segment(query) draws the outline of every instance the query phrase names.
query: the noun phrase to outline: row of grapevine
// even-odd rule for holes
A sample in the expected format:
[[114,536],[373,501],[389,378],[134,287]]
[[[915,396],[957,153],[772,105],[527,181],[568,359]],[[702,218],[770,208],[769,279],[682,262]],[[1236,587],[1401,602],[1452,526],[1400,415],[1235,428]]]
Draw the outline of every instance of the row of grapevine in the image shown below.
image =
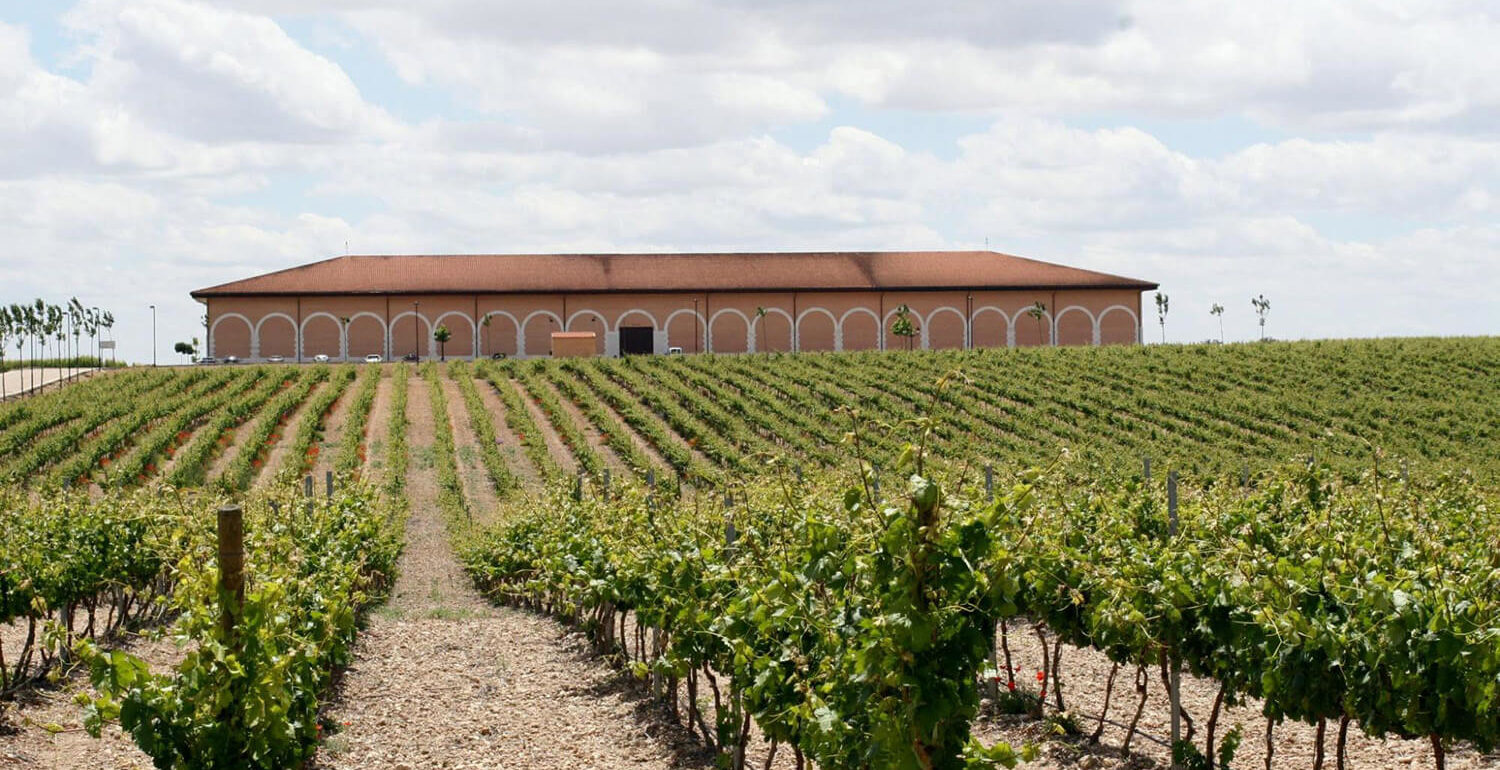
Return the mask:
[[[319,736],[318,709],[337,666],[349,663],[359,610],[381,599],[390,586],[401,547],[401,520],[369,485],[355,484],[326,499],[303,499],[289,486],[256,494],[244,504],[246,591],[229,624],[222,618],[227,599],[219,584],[214,537],[189,537],[170,566],[171,595],[167,603],[177,618],[172,631],[190,650],[171,671],[153,672],[145,662],[125,652],[84,645],[79,651],[100,694],[89,703],[86,725],[96,736],[105,721],[116,721],[160,767],[286,768],[299,766],[314,754]],[[196,522],[214,521],[212,498],[202,498],[190,517]]]
[[[1430,740],[1439,759],[1455,743],[1488,751],[1500,743],[1500,539],[1497,501],[1460,474],[1415,482],[1387,469],[1349,478],[1324,464],[1302,464],[1258,476],[1252,487],[1220,482],[1182,491],[1181,506],[1170,507],[1164,485],[1102,476],[1084,484],[1066,467],[1002,478],[993,502],[973,482],[936,485],[931,457],[938,419],[921,419],[922,434],[891,466],[906,486],[886,501],[870,455],[853,458],[861,472],[797,483],[779,460],[732,482],[731,506],[697,497],[691,504],[639,493],[577,501],[561,492],[480,537],[463,556],[477,582],[494,596],[553,611],[581,622],[598,644],[690,693],[686,724],[736,762],[751,717],[765,735],[828,767],[948,767],[960,762],[985,679],[1016,685],[1011,664],[998,662],[1006,623],[1034,625],[1063,643],[1100,650],[1143,683],[1172,663],[1216,683],[1219,692],[1201,741],[1176,746],[1178,757],[1200,756],[1210,766],[1226,758],[1218,727],[1221,706],[1258,698],[1271,731],[1282,719],[1337,726],[1339,760],[1350,726],[1372,735]],[[1041,674],[1061,708],[1062,661],[1051,660]],[[657,635],[657,644],[630,644],[629,620]],[[713,725],[699,713],[699,687],[714,691]]]

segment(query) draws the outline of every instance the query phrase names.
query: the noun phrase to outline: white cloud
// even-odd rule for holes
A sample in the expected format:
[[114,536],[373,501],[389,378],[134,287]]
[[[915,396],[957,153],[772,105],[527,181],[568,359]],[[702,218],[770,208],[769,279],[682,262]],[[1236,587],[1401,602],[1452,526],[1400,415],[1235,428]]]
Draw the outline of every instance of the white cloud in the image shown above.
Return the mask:
[[[145,304],[158,303],[164,328],[191,330],[198,312],[188,290],[342,252],[515,251],[980,247],[987,236],[995,249],[1161,281],[1174,298],[1173,339],[1202,339],[1218,333],[1207,304],[1224,302],[1231,336],[1254,336],[1247,297],[1263,291],[1274,300],[1270,333],[1280,336],[1492,331],[1500,318],[1497,214],[1500,161],[1492,13],[1486,5],[1242,5],[1091,2],[1087,4],[959,2],[914,19],[893,2],[568,4],[335,2],[285,4],[283,13],[327,13],[333,28],[296,38],[254,4],[209,5],[163,0],[90,0],[66,15],[73,67],[52,73],[29,53],[26,29],[0,22],[0,238],[9,248],[0,265],[1,300],[76,293],[139,324]],[[1203,156],[1146,129],[1184,115],[1244,114],[1292,135]],[[410,89],[445,92],[465,110],[403,125],[392,105],[360,89],[374,79],[359,48],[381,52]],[[925,138],[903,122],[913,109],[980,129]],[[1077,119],[1105,110],[1108,121]]]

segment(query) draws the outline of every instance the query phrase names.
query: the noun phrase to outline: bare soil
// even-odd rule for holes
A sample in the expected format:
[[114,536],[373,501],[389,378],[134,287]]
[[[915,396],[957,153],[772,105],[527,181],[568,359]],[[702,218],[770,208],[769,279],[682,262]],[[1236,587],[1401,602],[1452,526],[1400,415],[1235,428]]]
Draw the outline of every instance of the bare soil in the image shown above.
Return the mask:
[[562,394],[552,382],[544,380],[544,385],[559,401],[567,417],[578,428],[594,451],[611,471],[617,475],[623,476],[631,473],[630,469],[604,439],[601,430],[588,419],[575,403]]
[[455,458],[465,497],[478,522],[492,520],[499,508],[499,499],[494,485],[483,462],[477,438],[473,430],[467,406],[457,385],[451,378],[445,376],[440,382],[447,400],[449,424],[454,438]]
[[476,383],[476,388],[490,416],[501,453],[507,464],[520,478],[524,487],[529,490],[539,490],[543,485],[540,471],[532,463],[523,450],[518,436],[510,429],[506,419],[506,408],[491,384],[485,381]]
[[[1098,651],[1062,645],[1062,683],[1064,704],[1082,730],[1082,737],[1053,737],[1034,719],[999,716],[976,723],[975,734],[986,743],[1005,741],[1014,744],[1043,743],[1043,761],[1026,767],[1051,768],[1110,768],[1167,767],[1170,759],[1166,744],[1170,737],[1170,701],[1156,666],[1148,670],[1147,699],[1128,758],[1120,753],[1138,700],[1134,667],[1120,667],[1107,718],[1119,725],[1106,725],[1098,746],[1086,741],[1097,726],[1113,662]],[[1347,766],[1355,768],[1435,768],[1433,750],[1425,740],[1376,739],[1361,734],[1356,724],[1349,727]],[[1219,717],[1217,734],[1220,745],[1225,733],[1239,724],[1244,736],[1232,766],[1238,768],[1265,768],[1265,721],[1260,712],[1262,703],[1253,700],[1243,705],[1224,709]],[[1315,725],[1284,721],[1273,730],[1273,768],[1313,768],[1316,733]],[[1010,624],[1009,641],[1019,689],[1035,693],[1042,664],[1041,646],[1030,625]],[[1201,752],[1204,748],[1207,723],[1217,691],[1216,683],[1183,673],[1180,687],[1182,704],[1195,723],[1195,742]],[[1448,769],[1500,768],[1500,755],[1481,756],[1470,749],[1450,748],[1445,759]],[[1325,745],[1325,767],[1334,768],[1337,723],[1329,723]],[[1048,695],[1047,715],[1055,714],[1052,693]]]
[[[0,702],[0,768],[86,768],[135,769],[152,767],[152,762],[117,725],[106,725],[99,740],[89,736],[83,729],[84,711],[72,700],[78,692],[92,693],[86,672],[80,668],[69,672],[56,685],[45,685],[19,694],[14,702]],[[133,636],[118,646],[145,660],[154,671],[164,671],[180,662],[184,653],[170,640]]]
[[454,557],[436,503],[436,489],[430,463],[433,430],[426,381],[413,379],[409,410],[413,452],[429,457],[429,463],[413,462],[407,482],[412,505],[400,575],[387,605],[373,612],[327,716],[338,730],[326,738],[313,764],[321,768],[662,768],[683,766],[669,747],[651,736],[672,729],[637,717],[637,703],[621,691],[619,674],[593,659],[557,623],[534,614],[491,605],[475,591]]
[[392,403],[394,386],[390,368],[383,365],[381,379],[377,387],[366,429],[366,453],[362,473],[368,478],[372,478],[371,474],[384,468],[389,424],[392,417]]
[[[355,401],[360,384],[357,378],[348,384],[344,391],[331,407],[325,419],[321,439],[314,444],[320,450],[312,471],[315,479],[323,479],[326,473],[334,470],[344,442],[351,438],[345,435],[345,428],[348,422],[352,405]],[[363,437],[355,436],[351,440],[358,442]]]
[[534,402],[520,382],[512,380],[511,384],[522,401],[541,434],[548,448],[549,453],[567,475],[572,476],[577,474],[577,461],[542,411]]
[[282,468],[294,443],[291,439],[298,431],[303,420],[308,419],[317,419],[322,415],[309,415],[310,405],[322,390],[332,386],[326,380],[315,385],[303,400],[287,417],[285,423],[272,433],[271,439],[272,443],[270,451],[254,482],[257,487],[269,483]]

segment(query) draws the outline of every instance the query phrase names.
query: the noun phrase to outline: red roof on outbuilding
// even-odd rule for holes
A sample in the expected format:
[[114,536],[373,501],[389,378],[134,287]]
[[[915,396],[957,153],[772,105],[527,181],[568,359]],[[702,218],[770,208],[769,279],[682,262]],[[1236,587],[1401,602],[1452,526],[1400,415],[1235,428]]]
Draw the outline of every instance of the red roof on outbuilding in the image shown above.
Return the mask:
[[436,255],[375,255],[343,256],[194,291],[192,297],[363,294],[700,292],[982,289],[1052,289],[1097,288],[1148,290],[1158,288],[1154,283],[988,251],[927,251],[923,252],[786,252],[752,253]]

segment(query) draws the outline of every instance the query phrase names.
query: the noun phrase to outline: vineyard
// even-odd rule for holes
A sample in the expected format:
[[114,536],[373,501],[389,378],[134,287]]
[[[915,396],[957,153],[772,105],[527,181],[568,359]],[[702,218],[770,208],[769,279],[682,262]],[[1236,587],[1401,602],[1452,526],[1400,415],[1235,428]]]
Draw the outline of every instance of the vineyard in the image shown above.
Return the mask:
[[[48,672],[86,671],[72,718],[93,732],[118,730],[161,766],[351,767],[393,760],[376,750],[328,689],[334,668],[360,658],[355,613],[391,593],[400,607],[453,573],[503,608],[466,610],[478,625],[538,614],[560,618],[660,708],[703,766],[927,768],[1008,765],[1025,758],[1067,767],[1056,744],[1096,762],[1134,755],[1191,767],[1418,764],[1493,768],[1500,727],[1500,529],[1494,485],[1500,460],[1500,341],[1455,339],[1200,346],[630,358],[400,364],[132,369],[96,375],[59,392],[0,404],[0,703],[33,691]],[[245,507],[247,586],[242,623],[231,637],[219,623],[213,512],[231,499]],[[158,661],[123,640],[157,634],[180,642]],[[415,560],[430,547],[444,551],[430,576]],[[377,609],[366,645],[391,639]],[[1180,723],[1180,743],[1169,748],[1166,718]],[[9,719],[44,724],[18,704]]]

